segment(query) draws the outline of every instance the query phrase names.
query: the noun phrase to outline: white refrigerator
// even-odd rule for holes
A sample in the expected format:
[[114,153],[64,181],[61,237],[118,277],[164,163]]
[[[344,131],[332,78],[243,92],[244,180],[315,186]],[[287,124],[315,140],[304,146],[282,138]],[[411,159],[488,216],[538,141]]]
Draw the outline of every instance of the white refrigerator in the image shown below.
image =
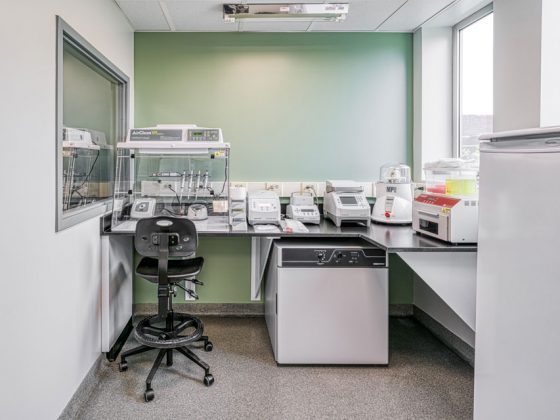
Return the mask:
[[480,167],[480,198],[478,246],[474,417],[479,420],[494,419],[545,419],[560,418],[560,127],[545,129],[523,130],[499,133],[482,137]]

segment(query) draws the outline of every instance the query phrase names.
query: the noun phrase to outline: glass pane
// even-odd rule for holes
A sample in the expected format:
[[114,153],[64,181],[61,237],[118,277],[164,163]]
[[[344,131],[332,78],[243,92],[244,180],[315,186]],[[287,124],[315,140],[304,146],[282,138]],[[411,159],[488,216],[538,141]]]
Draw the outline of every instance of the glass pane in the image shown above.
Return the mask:
[[229,227],[229,149],[217,147],[203,152],[199,149],[178,148],[166,151],[146,148],[139,149],[120,146],[117,150],[117,166],[111,230],[118,232],[134,232],[138,220],[146,217],[166,215],[191,218],[200,231],[227,231]]
[[65,42],[63,57],[63,212],[106,199],[112,196],[115,158],[114,152],[117,139],[120,86],[116,80],[71,45]]
[[479,153],[479,143],[478,138],[480,134],[491,132],[493,128],[493,14],[490,14],[459,31],[460,70],[459,95],[460,100],[459,131],[459,156],[465,158],[473,158],[478,159]]

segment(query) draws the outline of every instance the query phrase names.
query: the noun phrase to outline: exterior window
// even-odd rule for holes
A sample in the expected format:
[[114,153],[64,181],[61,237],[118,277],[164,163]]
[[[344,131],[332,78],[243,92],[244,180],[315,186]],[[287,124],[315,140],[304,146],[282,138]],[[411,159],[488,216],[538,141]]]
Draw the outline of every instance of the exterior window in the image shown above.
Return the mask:
[[115,168],[115,144],[124,138],[127,129],[128,111],[128,77],[116,67],[61,19],[57,18],[58,33],[57,46],[57,231],[106,212],[111,204],[112,198]]
[[479,159],[479,143],[478,136],[493,131],[493,16],[491,6],[481,10],[454,27],[455,45],[455,78],[454,143],[454,151],[456,156],[469,159]]

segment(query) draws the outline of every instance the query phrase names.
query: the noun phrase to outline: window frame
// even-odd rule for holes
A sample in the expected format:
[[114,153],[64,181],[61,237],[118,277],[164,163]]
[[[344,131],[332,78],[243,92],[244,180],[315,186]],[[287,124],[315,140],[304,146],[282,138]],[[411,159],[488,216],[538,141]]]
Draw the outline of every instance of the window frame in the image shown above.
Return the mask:
[[460,158],[460,137],[461,93],[460,88],[462,83],[461,66],[460,31],[475,23],[493,12],[493,4],[491,3],[457,23],[452,28],[452,42],[453,50],[452,54],[453,60],[452,66],[453,80],[453,85],[452,89],[453,93],[453,108],[452,113],[453,117],[452,126],[452,153],[454,158]]
[[[60,231],[90,219],[104,214],[111,210],[112,204],[112,196],[99,201],[77,208],[63,211],[63,119],[64,51],[64,44],[68,43],[90,61],[117,80],[118,91],[117,96],[117,109],[118,113],[116,135],[117,141],[125,138],[128,129],[129,119],[129,77],[100,52],[67,23],[60,16],[56,16],[56,25],[57,29],[56,42],[56,118],[55,126],[56,130],[55,136],[56,140],[56,215],[55,232]],[[115,160],[114,158],[111,170],[115,170]]]

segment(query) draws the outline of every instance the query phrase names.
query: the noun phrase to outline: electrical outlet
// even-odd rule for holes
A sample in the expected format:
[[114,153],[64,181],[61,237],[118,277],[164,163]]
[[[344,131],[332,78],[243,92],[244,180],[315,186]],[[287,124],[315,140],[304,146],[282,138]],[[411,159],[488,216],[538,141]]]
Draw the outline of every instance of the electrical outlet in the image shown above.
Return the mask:
[[326,189],[326,182],[315,182],[317,196],[320,197],[324,197]]
[[157,181],[141,181],[141,195],[144,196],[175,197],[175,195],[180,193],[180,182],[166,180],[161,182]]
[[[189,290],[191,290],[196,293],[196,285],[193,284],[193,283],[186,281],[185,282],[185,288]],[[185,301],[193,301],[196,300],[192,297],[186,292],[185,293]]]
[[282,193],[282,183],[278,182],[269,182],[265,183],[265,188],[266,190],[275,192],[279,197],[283,196]]
[[230,188],[243,188],[247,189],[247,182],[233,181],[235,182],[230,182]]
[[266,184],[263,182],[248,182],[247,185],[247,190],[248,192],[252,192],[261,190],[265,190]]
[[292,194],[301,192],[302,183],[298,182],[283,182],[282,185],[282,192],[284,197],[291,197]]

